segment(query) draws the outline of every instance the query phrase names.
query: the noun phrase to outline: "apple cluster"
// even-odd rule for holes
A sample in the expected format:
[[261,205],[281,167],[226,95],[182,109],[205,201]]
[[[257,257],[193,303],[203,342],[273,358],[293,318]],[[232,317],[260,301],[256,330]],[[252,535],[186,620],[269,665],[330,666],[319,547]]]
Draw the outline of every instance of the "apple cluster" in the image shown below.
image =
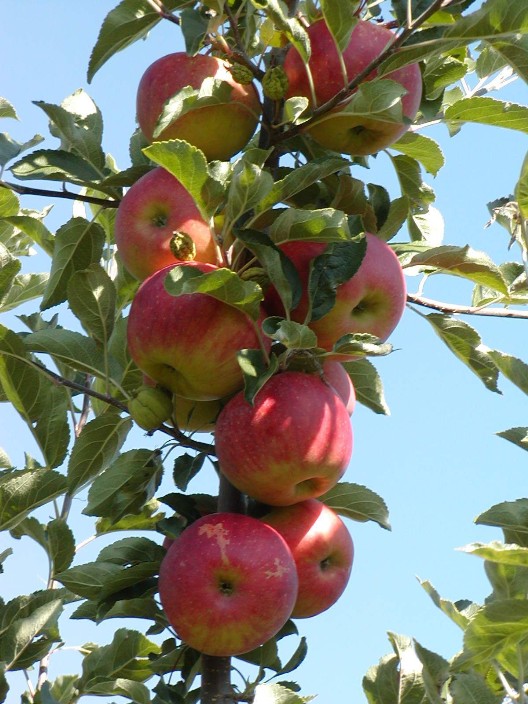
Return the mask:
[[[200,292],[170,294],[166,286],[167,277],[186,273],[188,267],[203,275],[236,265],[184,186],[163,167],[155,167],[130,186],[118,209],[114,232],[119,256],[128,272],[141,281],[128,316],[127,338],[130,355],[144,375],[144,384],[128,407],[139,426],[151,431],[167,420],[183,431],[214,432],[216,458],[223,476],[249,500],[253,515],[225,512],[209,514],[190,524],[169,546],[159,572],[159,594],[165,613],[179,638],[202,653],[223,657],[248,652],[275,636],[289,618],[311,617],[329,608],[342,595],[350,575],[354,551],[352,539],[342,519],[319,498],[335,486],[349,465],[354,441],[350,417],[355,405],[354,387],[341,361],[355,358],[334,352],[337,341],[353,333],[366,333],[384,342],[402,317],[407,294],[402,269],[392,249],[374,234],[365,233],[365,253],[356,272],[336,287],[334,306],[311,321],[309,284],[313,263],[326,252],[327,243],[300,239],[279,244],[280,253],[295,267],[302,290],[298,304],[288,311],[272,277],[264,287],[257,319],[216,297]],[[208,160],[228,160],[248,144],[260,120],[261,100],[252,82],[238,82],[229,64],[221,58],[177,52],[157,60],[144,74],[138,87],[137,112],[139,125],[147,142],[181,139],[201,149]],[[284,64],[284,97],[305,96],[315,109],[333,98],[383,50],[393,34],[383,27],[359,21],[341,58],[323,19],[308,28],[313,53],[307,65],[293,47],[288,50]],[[309,135],[324,148],[351,155],[373,154],[400,137],[416,114],[421,95],[419,68],[413,64],[387,76],[403,93],[401,122],[377,120],[338,105],[308,124]],[[308,368],[290,367],[284,357],[250,400],[246,395],[239,351],[260,350],[266,360],[277,356],[280,345],[266,331],[265,320],[273,317],[308,326],[317,339],[315,362]],[[207,98],[211,81],[227,92],[223,104]],[[175,109],[186,99],[197,101],[191,111]],[[217,129],[228,120],[230,130]]]

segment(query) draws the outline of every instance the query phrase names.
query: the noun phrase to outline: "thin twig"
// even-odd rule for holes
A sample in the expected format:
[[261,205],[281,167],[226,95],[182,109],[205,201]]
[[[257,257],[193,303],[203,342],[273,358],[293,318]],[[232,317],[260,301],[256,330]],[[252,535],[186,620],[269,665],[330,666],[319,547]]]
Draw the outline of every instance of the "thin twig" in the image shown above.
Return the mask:
[[172,22],[178,25],[181,23],[180,18],[174,15],[168,11],[160,0],[147,0],[147,2],[158,15],[162,18]]
[[0,181],[0,187],[7,189],[21,195],[29,195],[42,196],[75,200],[100,205],[107,208],[118,208],[120,200],[107,199],[71,192],[64,189],[60,191],[23,186],[12,182]]
[[528,319],[528,311],[513,310],[505,308],[491,308],[471,306],[463,306],[456,304],[447,303],[407,293],[407,302],[437,310],[444,313],[448,313],[457,314],[520,319]]

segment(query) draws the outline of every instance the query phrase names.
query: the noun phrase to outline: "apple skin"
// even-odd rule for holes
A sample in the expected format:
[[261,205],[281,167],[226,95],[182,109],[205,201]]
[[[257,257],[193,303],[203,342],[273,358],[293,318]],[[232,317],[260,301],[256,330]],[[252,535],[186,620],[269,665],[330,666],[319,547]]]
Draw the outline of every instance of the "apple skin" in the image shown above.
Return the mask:
[[[142,281],[155,272],[179,260],[193,259],[197,261],[217,264],[217,255],[214,236],[209,226],[203,219],[194,201],[188,192],[174,176],[161,167],[156,167],[136,181],[124,196],[117,211],[115,226],[115,239],[119,254],[125,267],[133,276]],[[171,240],[175,232],[183,232],[192,238],[196,250],[194,256],[176,256],[171,249]]]
[[167,275],[174,266],[194,266],[204,273],[216,270],[214,265],[196,262],[184,262],[166,267],[152,275],[141,284],[133,300],[128,318],[127,339],[130,356],[142,372],[174,394],[199,401],[206,401],[223,398],[236,392],[243,387],[243,376],[237,360],[237,351],[246,348],[260,348],[260,342],[255,326],[248,316],[233,307],[205,294],[197,293],[172,296],[165,289],[164,282]]
[[190,432],[200,432],[205,433],[214,431],[217,417],[225,402],[220,399],[216,400],[196,401],[179,396],[173,395],[173,406],[174,416],[178,429]]
[[[308,324],[317,335],[319,347],[328,351],[332,350],[334,343],[344,335],[352,333],[369,333],[383,341],[387,339],[399,322],[404,312],[406,301],[406,285],[402,268],[397,257],[389,245],[371,233],[366,233],[367,246],[365,255],[359,268],[352,278],[340,285],[336,291],[336,300],[333,308],[319,319]],[[291,313],[291,319],[300,323],[304,322],[308,308],[307,290],[310,262],[325,251],[326,244],[303,241],[292,241],[280,244],[280,249],[291,259],[299,274],[303,288],[303,292],[299,305]],[[276,290],[270,287],[266,293],[265,306],[270,315],[284,315],[284,309]]]
[[189,56],[184,52],[175,52],[162,57],[149,66],[143,75],[138,86],[136,105],[137,117],[141,129],[148,142],[153,142],[153,133],[166,101],[187,85],[198,90],[205,78],[211,77],[229,83],[232,87],[229,103],[204,106],[183,115],[161,132],[155,140],[182,139],[202,150],[208,160],[228,160],[245,146],[255,131],[262,110],[256,89],[252,84],[243,85],[235,81],[225,62],[215,57],[201,54]]
[[356,395],[354,386],[350,377],[340,362],[330,359],[323,361],[322,367],[323,377],[340,397],[343,401],[350,417],[353,413],[356,405]]
[[290,506],[274,508],[260,520],[274,528],[283,536],[291,551],[296,565],[299,582],[298,596],[292,614],[292,618],[306,618],[319,614],[332,606],[342,594],[349,580],[354,556],[354,546],[349,531],[339,516],[330,508],[320,501],[312,499]]
[[[336,108],[316,122],[306,131],[322,146],[340,153],[361,156],[373,154],[389,146],[407,131],[409,124],[388,122],[362,116],[340,114],[340,110]],[[344,81],[337,49],[333,38],[324,20],[319,20],[307,29],[312,51],[309,63],[318,106],[324,104],[348,84]],[[377,58],[394,37],[390,30],[380,25],[360,20],[353,29],[349,43],[342,54],[349,82],[361,73],[371,62]],[[398,82],[408,91],[402,98],[403,115],[412,122],[419,108],[422,94],[422,79],[418,64],[411,64],[388,74],[382,78]],[[303,96],[312,101],[306,68],[297,50],[293,47],[288,50],[284,63],[284,69],[288,77],[289,85],[286,97]],[[366,80],[376,77],[375,70]]]
[[208,655],[223,657],[241,654],[253,650],[274,636],[289,619],[297,597],[298,581],[296,568],[290,549],[276,530],[254,518],[237,513],[216,513],[202,518],[193,523],[169,546],[161,565],[159,579],[159,594],[165,614],[181,640],[197,650]]
[[349,415],[341,398],[319,376],[301,372],[287,371],[275,375],[268,380],[256,395],[253,406],[246,401],[241,391],[230,399],[218,416],[215,433],[215,447],[220,466],[227,479],[238,489],[257,501],[274,506],[290,505],[306,499],[320,496],[334,486],[344,473],[351,457],[353,438]]

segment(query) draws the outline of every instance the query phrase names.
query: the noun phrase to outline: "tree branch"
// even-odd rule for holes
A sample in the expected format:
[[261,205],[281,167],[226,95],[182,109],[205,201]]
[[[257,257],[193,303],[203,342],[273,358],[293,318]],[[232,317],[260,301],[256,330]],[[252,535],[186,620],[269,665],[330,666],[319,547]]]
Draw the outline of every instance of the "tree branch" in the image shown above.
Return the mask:
[[147,2],[157,14],[159,14],[162,19],[165,19],[179,25],[181,24],[179,17],[174,15],[166,9],[161,0],[147,0]]
[[449,313],[465,315],[472,315],[507,318],[522,319],[528,319],[528,311],[523,311],[498,308],[492,308],[469,306],[462,306],[455,304],[446,303],[412,294],[407,294],[407,301],[418,305],[437,310],[444,313]]
[[118,208],[120,200],[112,200],[91,196],[76,193],[65,190],[60,191],[23,186],[12,182],[0,181],[0,187],[7,189],[21,195],[29,195],[42,196],[80,201],[94,204],[109,208]]

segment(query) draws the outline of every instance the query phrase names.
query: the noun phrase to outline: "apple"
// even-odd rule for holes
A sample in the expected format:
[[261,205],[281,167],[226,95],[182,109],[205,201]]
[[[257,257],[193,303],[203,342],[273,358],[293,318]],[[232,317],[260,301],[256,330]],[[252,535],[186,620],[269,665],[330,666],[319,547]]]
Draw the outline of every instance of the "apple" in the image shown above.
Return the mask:
[[262,521],[276,529],[285,540],[291,551],[296,565],[299,582],[298,596],[292,614],[292,618],[302,618],[314,616],[326,610],[336,602],[342,594],[349,580],[353,562],[354,548],[352,539],[347,528],[339,516],[330,508],[317,499],[310,499],[291,506],[273,508],[270,512],[262,517]]
[[130,356],[141,371],[162,386],[177,395],[199,401],[219,399],[234,393],[243,387],[243,376],[237,360],[238,351],[245,348],[259,348],[260,342],[256,325],[247,315],[233,307],[209,295],[196,293],[173,296],[166,291],[163,281],[174,266],[194,266],[204,273],[216,270],[214,265],[196,262],[184,262],[168,266],[155,273],[143,282],[134,297],[128,318],[127,339]]
[[216,419],[223,405],[223,401],[221,399],[198,401],[185,398],[181,396],[173,395],[173,408],[174,416],[177,426],[181,430],[191,432],[212,432],[215,428]]
[[274,636],[289,619],[297,597],[298,581],[296,568],[290,549],[276,530],[255,518],[235,513],[216,513],[199,519],[184,530],[182,534],[170,544],[160,567],[159,582],[159,594],[164,612],[179,638],[193,648],[208,655],[224,657],[241,654],[253,650]]
[[[343,106],[339,106],[323,116],[306,130],[322,146],[340,153],[361,156],[373,154],[387,147],[402,136],[416,116],[422,97],[422,80],[418,64],[410,64],[382,77],[402,84],[406,91],[402,98],[402,109],[404,117],[411,122],[390,122],[364,116],[342,113]],[[377,58],[394,37],[390,30],[380,25],[360,20],[352,30],[349,42],[342,55],[347,77],[345,82],[336,44],[324,20],[319,20],[307,29],[311,45],[311,55],[309,66],[312,77],[317,107],[327,102]],[[312,95],[306,67],[298,51],[292,46],[285,56],[284,67],[289,83],[286,97],[305,96],[312,104]],[[366,81],[376,77],[377,72],[373,71]]]
[[259,391],[252,406],[241,391],[228,401],[218,416],[215,433],[215,444],[217,456],[222,472],[235,487],[257,501],[274,506],[289,505],[310,498],[318,497],[333,487],[345,472],[351,456],[353,440],[349,415],[341,398],[318,375],[292,371],[285,371],[272,376]]
[[182,139],[202,150],[208,160],[228,160],[245,146],[255,131],[262,110],[256,89],[252,84],[244,85],[237,82],[229,70],[227,63],[215,57],[201,54],[190,56],[183,52],[175,52],[162,57],[149,66],[143,75],[138,86],[136,108],[139,125],[148,143],[154,140],[153,134],[166,102],[186,86],[199,89],[205,79],[210,78],[226,82],[232,87],[229,102],[204,105],[179,116],[157,136],[156,140]]
[[335,360],[327,359],[322,364],[322,369],[323,377],[326,381],[342,399],[349,415],[353,414],[356,404],[356,395],[353,383],[345,369],[341,363]]
[[[406,301],[406,288],[403,270],[395,253],[387,243],[370,233],[366,233],[367,246],[365,255],[357,272],[347,281],[337,287],[335,306],[318,320],[309,322],[309,327],[316,333],[319,347],[330,351],[337,340],[346,334],[355,333],[368,333],[377,337],[382,341],[386,340],[398,324],[404,312]],[[304,241],[291,241],[280,245],[281,250],[291,259],[299,274],[304,290],[299,304],[291,313],[291,319],[302,324],[305,320],[308,309],[308,299],[307,288],[311,261],[324,252],[326,244]],[[272,287],[266,292],[265,307],[270,315],[284,315],[284,309],[276,290]]]
[[218,263],[214,236],[209,226],[202,217],[194,201],[188,192],[174,176],[161,167],[156,167],[136,181],[124,196],[118,208],[115,223],[115,239],[118,251],[125,268],[137,279],[143,280],[160,269],[177,261],[193,260],[214,264]]

